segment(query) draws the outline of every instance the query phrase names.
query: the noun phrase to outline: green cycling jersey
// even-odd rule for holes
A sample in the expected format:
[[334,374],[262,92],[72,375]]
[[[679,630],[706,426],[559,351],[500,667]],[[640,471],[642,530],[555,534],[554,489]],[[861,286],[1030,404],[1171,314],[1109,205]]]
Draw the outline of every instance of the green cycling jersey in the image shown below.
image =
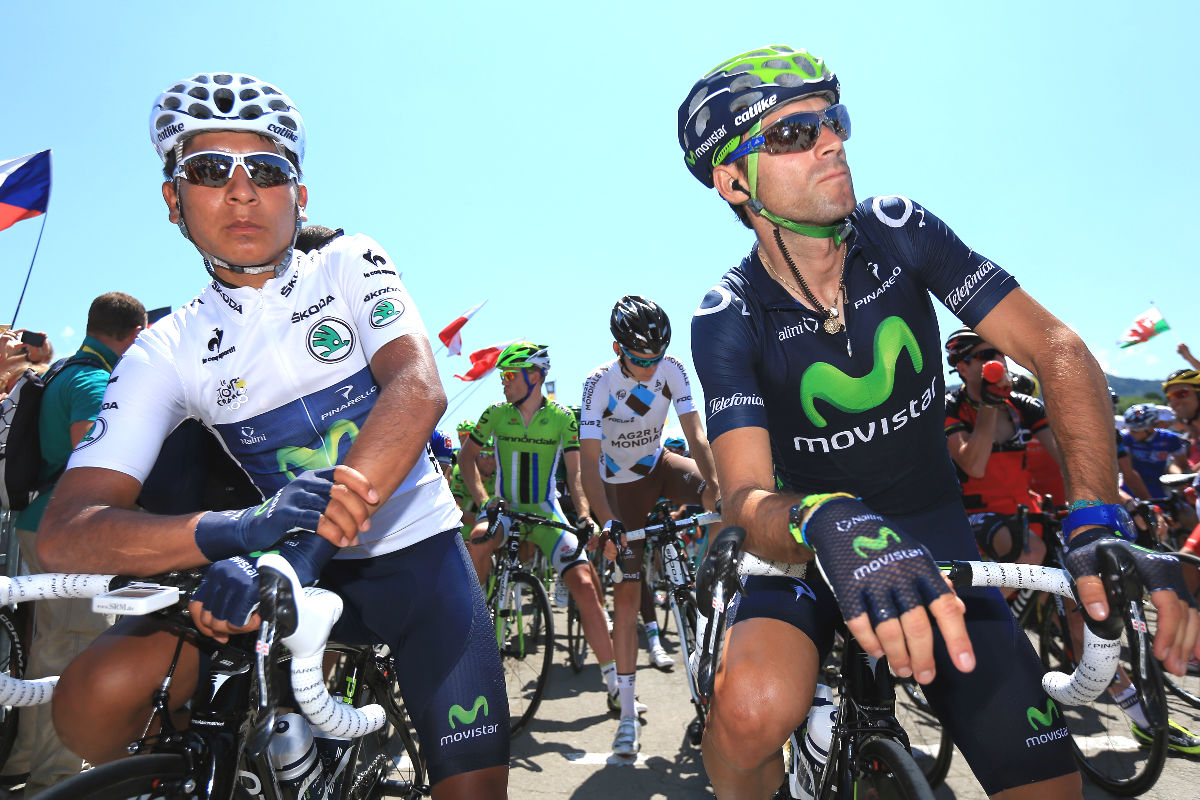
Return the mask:
[[495,444],[496,456],[495,493],[510,503],[520,506],[532,506],[555,501],[557,497],[556,470],[563,453],[579,449],[579,425],[572,411],[555,402],[545,399],[526,426],[518,407],[508,402],[496,403],[484,411],[470,436],[481,448],[490,439]]

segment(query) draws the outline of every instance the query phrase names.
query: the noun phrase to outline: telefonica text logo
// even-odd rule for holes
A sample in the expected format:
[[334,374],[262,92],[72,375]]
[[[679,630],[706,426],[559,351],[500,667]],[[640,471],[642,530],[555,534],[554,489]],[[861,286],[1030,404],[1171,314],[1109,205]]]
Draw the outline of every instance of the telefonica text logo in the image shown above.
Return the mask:
[[907,350],[915,372],[920,373],[923,368],[923,358],[915,336],[904,320],[896,316],[890,316],[880,323],[874,336],[874,363],[870,372],[859,378],[852,377],[827,362],[816,362],[807,368],[801,378],[801,404],[809,420],[818,427],[823,428],[829,423],[817,409],[815,401],[819,399],[844,412],[861,413],[879,406],[890,398],[894,388],[897,365],[903,351]]

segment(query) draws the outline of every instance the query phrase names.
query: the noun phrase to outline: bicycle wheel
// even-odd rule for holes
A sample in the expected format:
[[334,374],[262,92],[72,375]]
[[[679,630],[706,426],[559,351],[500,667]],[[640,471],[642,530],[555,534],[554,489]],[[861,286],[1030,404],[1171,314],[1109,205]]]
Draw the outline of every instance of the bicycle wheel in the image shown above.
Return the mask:
[[911,678],[905,679],[895,678],[896,690],[896,718],[909,737],[912,758],[921,769],[931,788],[940,785],[947,775],[953,756],[953,744],[947,731],[943,728],[925,699],[919,685]]
[[38,795],[42,800],[127,800],[134,798],[141,800],[181,800],[195,796],[195,784],[186,794],[182,785],[194,781],[188,770],[187,759],[181,754],[161,753],[136,756],[96,767],[53,787]]
[[400,696],[394,668],[390,658],[378,660],[372,671],[367,674],[366,688],[355,701],[358,706],[379,702],[384,706],[388,722],[384,727],[363,737],[356,755],[345,794],[346,800],[365,800],[381,796],[406,798],[412,800],[425,796],[423,791],[426,778],[425,767],[410,718]]
[[540,581],[528,573],[514,572],[509,576],[506,597],[491,597],[488,602],[494,612],[510,709],[510,737],[519,734],[532,718],[543,696],[552,660],[554,643],[553,622],[548,600]]
[[585,666],[588,652],[588,644],[584,635],[578,607],[573,596],[568,600],[567,619],[567,638],[568,662],[574,673],[579,674]]
[[[1190,670],[1186,676],[1177,676],[1164,672],[1163,676],[1165,687],[1169,693],[1168,700],[1175,699],[1192,708],[1200,708],[1200,673]],[[1151,630],[1157,631],[1157,612],[1151,601],[1147,598],[1143,603],[1143,610],[1148,624]]]
[[[1166,728],[1156,731],[1147,747],[1133,736],[1130,720],[1106,690],[1092,703],[1079,706],[1052,706],[1048,712],[1052,718],[1057,710],[1070,732],[1070,742],[1080,769],[1095,784],[1113,794],[1124,796],[1141,795],[1152,787],[1161,773],[1167,753]],[[1039,636],[1039,651],[1045,667],[1069,672],[1077,662],[1075,642],[1081,631],[1071,636],[1069,616],[1050,612],[1044,619]],[[1151,703],[1157,702],[1165,709],[1161,677],[1155,692],[1152,681],[1130,667],[1138,659],[1127,637],[1123,632],[1120,666],[1138,688],[1140,697],[1149,692]],[[1146,660],[1150,670],[1162,669],[1152,654]]]
[[901,744],[890,739],[877,738],[867,741],[861,748],[851,771],[852,785],[839,793],[838,797],[868,797],[883,800],[933,800],[934,796],[922,771]]
[[[8,607],[0,607],[0,672],[15,678],[23,677],[26,666],[26,649],[19,633],[15,616],[13,610]],[[0,768],[7,761],[16,737],[19,718],[19,710],[11,706],[0,706]]]

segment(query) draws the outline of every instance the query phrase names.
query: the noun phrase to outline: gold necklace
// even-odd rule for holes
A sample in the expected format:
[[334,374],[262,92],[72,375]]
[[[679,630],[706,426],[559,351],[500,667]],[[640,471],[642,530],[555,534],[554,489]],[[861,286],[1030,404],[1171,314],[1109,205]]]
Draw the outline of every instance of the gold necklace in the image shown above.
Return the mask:
[[[818,313],[825,316],[821,326],[827,334],[834,335],[844,329],[844,325],[839,318],[839,312],[836,305],[839,296],[844,299],[845,288],[844,283],[844,277],[848,246],[843,251],[843,257],[841,275],[834,301],[829,308],[825,308],[817,299],[815,295],[809,288],[791,258],[784,244],[777,227],[773,232],[777,243],[796,280],[803,295],[815,308]],[[782,279],[766,259],[760,246],[759,251],[759,258],[777,280],[790,289],[791,285]]]

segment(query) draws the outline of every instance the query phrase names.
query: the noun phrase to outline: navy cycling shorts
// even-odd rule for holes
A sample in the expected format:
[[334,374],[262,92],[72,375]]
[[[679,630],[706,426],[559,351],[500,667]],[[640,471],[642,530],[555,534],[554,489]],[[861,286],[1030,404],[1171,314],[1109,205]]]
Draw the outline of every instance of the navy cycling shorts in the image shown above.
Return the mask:
[[323,569],[320,584],[344,598],[346,611],[330,636],[335,642],[362,643],[365,637],[388,644],[395,657],[401,694],[415,725],[432,784],[461,773],[509,764],[509,708],[499,653],[482,590],[458,529],[451,529],[389,554],[361,560],[333,560]]
[[[966,624],[977,662],[972,673],[960,673],[951,662],[942,638],[935,627],[935,680],[923,689],[926,697],[987,794],[1072,773],[1075,767],[1064,720],[1040,685],[1044,669],[1027,635],[1017,627],[999,589],[970,588],[957,590],[966,605]],[[798,628],[814,642],[822,660],[828,655],[840,614],[833,594],[813,564],[804,579],[752,576],[745,579],[746,595],[735,597],[730,624],[757,617],[775,618]],[[961,508],[951,506],[923,514],[888,518],[896,527],[927,545],[938,560],[979,560],[973,532]]]

